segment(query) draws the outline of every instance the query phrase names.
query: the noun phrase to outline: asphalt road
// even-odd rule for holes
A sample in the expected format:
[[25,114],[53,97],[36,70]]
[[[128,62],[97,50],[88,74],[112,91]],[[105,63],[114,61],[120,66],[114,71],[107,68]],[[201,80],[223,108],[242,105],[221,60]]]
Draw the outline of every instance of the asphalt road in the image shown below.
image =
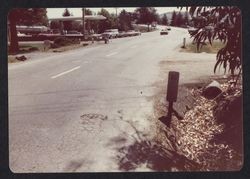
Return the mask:
[[[160,36],[158,31],[143,34],[139,36],[112,40],[110,44],[99,44],[49,56],[33,55],[33,59],[27,62],[9,65],[9,133],[10,169],[14,172],[72,172],[119,171],[121,167],[117,158],[119,154],[119,148],[132,144],[138,137],[138,131],[146,138],[152,138],[155,130],[153,114],[153,106],[151,97],[155,95],[155,82],[162,80],[159,63],[164,60],[172,61],[167,70],[181,70],[181,82],[192,80],[200,76],[210,74],[214,60],[214,56],[201,54],[194,56],[178,52],[179,47],[182,43],[183,37],[188,37],[187,31],[183,29],[173,28],[168,36]],[[209,61],[203,68],[199,65],[196,70],[195,62],[186,64],[184,60],[196,61],[207,57]],[[166,85],[164,80],[162,86]]]

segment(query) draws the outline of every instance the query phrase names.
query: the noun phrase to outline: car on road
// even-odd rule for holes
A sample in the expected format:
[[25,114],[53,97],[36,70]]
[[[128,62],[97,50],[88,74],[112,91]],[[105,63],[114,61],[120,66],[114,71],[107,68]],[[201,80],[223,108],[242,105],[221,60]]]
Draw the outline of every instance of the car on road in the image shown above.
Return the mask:
[[169,27],[168,25],[167,30],[170,31],[171,29],[170,25]]
[[191,35],[197,31],[197,28],[191,27],[189,27],[188,30],[189,34],[191,34]]
[[168,30],[167,29],[163,29],[160,31],[160,35],[168,35]]

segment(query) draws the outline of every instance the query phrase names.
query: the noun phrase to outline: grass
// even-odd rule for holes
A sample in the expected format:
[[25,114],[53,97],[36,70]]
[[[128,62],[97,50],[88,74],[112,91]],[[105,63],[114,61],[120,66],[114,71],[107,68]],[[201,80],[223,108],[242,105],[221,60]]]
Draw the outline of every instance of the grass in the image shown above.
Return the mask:
[[19,52],[17,53],[29,53],[35,51],[41,51],[43,48],[43,44],[19,44]]
[[37,48],[35,49],[39,50],[43,49],[43,44],[37,44],[33,43],[35,44],[19,44],[20,49],[27,50],[28,50],[32,48]]
[[186,48],[183,48],[179,51],[183,52],[198,53],[206,52],[207,53],[216,53],[222,48],[225,46],[222,42],[216,41],[212,43],[212,47],[209,43],[207,45],[203,45],[199,51],[197,49],[197,45],[193,43],[190,43],[186,45]]
[[88,44],[87,43],[83,43],[81,44],[73,44],[60,47],[52,49],[48,50],[50,51],[53,52],[62,52],[75,49],[82,47],[88,46]]

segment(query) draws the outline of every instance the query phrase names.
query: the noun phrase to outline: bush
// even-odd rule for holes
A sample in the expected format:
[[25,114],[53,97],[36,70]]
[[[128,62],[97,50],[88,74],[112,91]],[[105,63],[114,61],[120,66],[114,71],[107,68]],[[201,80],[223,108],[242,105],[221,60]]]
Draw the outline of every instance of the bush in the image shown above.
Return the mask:
[[55,48],[59,48],[60,46],[54,42],[54,43],[51,44],[51,48],[54,49]]
[[38,51],[40,49],[37,47],[31,47],[30,46],[29,51]]
[[75,44],[79,44],[80,41],[77,39],[72,39],[64,37],[59,37],[55,39],[53,44],[52,47],[52,48],[56,48],[69,45]]

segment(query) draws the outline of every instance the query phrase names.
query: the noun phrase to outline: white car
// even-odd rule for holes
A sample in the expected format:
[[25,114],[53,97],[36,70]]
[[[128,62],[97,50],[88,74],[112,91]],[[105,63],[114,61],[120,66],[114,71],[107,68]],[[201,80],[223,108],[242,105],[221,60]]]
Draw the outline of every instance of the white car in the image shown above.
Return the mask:
[[118,29],[108,29],[103,32],[105,33],[102,33],[103,38],[104,37],[113,38],[117,38],[119,34],[119,33]]
[[168,35],[168,30],[167,29],[163,29],[160,31],[160,35]]
[[69,36],[83,36],[83,34],[77,31],[69,31],[64,35]]
[[197,31],[197,28],[191,27],[189,27],[188,30],[189,34],[192,34]]
[[128,32],[127,30],[127,35],[130,36],[134,36],[141,35],[141,32],[140,31],[130,30]]
[[17,34],[18,37],[29,37],[27,36],[31,37],[31,35],[27,35],[18,31]]

